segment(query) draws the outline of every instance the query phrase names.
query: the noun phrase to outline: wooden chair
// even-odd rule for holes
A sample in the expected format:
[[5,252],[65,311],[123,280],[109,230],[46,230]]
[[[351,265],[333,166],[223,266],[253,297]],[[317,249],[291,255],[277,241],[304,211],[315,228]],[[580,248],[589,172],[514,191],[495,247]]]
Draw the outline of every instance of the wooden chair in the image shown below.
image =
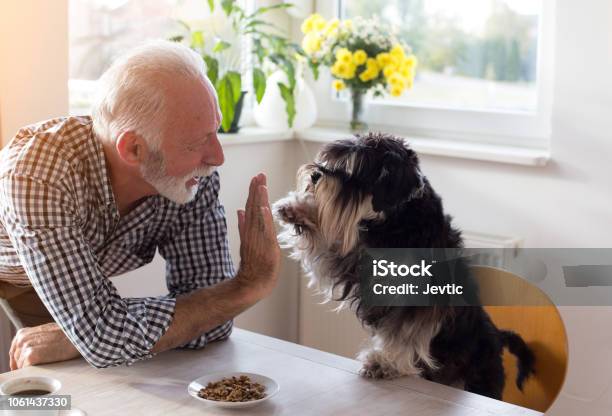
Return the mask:
[[522,393],[517,387],[515,382],[517,373],[516,357],[505,350],[503,359],[506,376],[506,381],[503,397],[504,401],[543,412],[547,410],[560,392],[566,374],[568,359],[568,349],[565,328],[557,308],[543,291],[523,278],[506,271],[490,267],[474,266],[472,269],[480,287],[481,298],[485,305],[522,305],[520,306],[484,306],[497,327],[514,331],[519,334],[532,349],[536,357],[535,376],[530,377],[525,384]]

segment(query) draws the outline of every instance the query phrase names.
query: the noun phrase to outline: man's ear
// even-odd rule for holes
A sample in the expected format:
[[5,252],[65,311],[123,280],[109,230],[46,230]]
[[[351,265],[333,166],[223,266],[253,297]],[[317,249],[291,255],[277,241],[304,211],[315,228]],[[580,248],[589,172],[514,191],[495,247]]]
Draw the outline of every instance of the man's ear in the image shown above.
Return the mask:
[[148,148],[143,138],[137,134],[131,131],[127,131],[120,134],[116,141],[116,147],[117,153],[123,162],[129,165],[140,165],[147,157]]

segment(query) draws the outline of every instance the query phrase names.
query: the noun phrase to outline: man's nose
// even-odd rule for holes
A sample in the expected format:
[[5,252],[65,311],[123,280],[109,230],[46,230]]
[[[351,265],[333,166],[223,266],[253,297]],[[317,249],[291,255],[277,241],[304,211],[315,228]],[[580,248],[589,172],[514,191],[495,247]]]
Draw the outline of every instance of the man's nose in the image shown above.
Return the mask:
[[216,133],[215,133],[208,142],[206,147],[204,150],[204,164],[211,166],[221,166],[224,162],[224,154],[218,137]]

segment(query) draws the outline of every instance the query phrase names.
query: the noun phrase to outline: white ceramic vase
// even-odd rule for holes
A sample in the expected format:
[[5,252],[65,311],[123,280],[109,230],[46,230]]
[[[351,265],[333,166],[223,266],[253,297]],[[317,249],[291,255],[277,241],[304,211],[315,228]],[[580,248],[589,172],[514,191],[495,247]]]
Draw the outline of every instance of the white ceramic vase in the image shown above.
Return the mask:
[[[261,103],[255,105],[253,112],[254,119],[257,124],[262,127],[276,130],[289,129],[285,101],[283,100],[277,83],[280,82],[287,84],[287,78],[285,73],[279,70],[275,72],[267,79],[266,90],[262,99]],[[296,113],[292,129],[299,130],[310,127],[315,123],[317,115],[316,103],[312,90],[302,78],[296,79],[295,102]]]

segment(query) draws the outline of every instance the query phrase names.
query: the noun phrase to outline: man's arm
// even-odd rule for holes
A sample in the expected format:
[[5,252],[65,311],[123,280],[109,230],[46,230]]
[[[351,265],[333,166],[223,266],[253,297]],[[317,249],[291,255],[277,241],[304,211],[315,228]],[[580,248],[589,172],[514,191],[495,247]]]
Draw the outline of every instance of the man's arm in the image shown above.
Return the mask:
[[100,269],[90,246],[83,235],[79,223],[77,205],[73,199],[74,192],[70,186],[79,178],[63,177],[60,182],[50,184],[25,174],[12,174],[0,180],[0,211],[1,219],[23,266],[35,290],[59,327],[52,325],[53,329],[32,340],[32,333],[37,327],[21,331],[15,338],[12,348],[12,362],[36,363],[35,357],[24,361],[21,356],[32,351],[47,362],[54,361],[50,356],[56,346],[51,343],[59,333],[60,328],[80,353],[93,367],[104,367],[131,363],[152,356],[150,350],[170,325],[173,316],[176,300],[167,298],[121,298],[116,288]]
[[240,251],[241,261],[239,271],[234,279],[224,281],[213,286],[199,289],[191,293],[179,296],[176,301],[174,317],[167,331],[155,345],[152,352],[156,353],[185,344],[196,336],[221,325],[247,309],[269,294],[276,285],[280,259],[280,253],[268,199],[265,175],[259,173],[251,182],[245,209],[238,212],[239,231],[241,242]]
[[[81,334],[81,328],[88,329],[93,317],[94,331],[105,332],[106,321],[114,322],[118,317],[110,314],[117,308],[122,312],[121,316],[129,318],[125,323],[119,322],[126,329],[122,334],[132,335],[129,340],[148,323],[155,322],[151,317],[169,316],[167,331],[153,346],[141,351],[142,357],[182,345],[197,336],[224,323],[268,295],[276,284],[280,254],[275,234],[265,186],[265,177],[261,175],[252,180],[245,212],[241,209],[238,214],[241,243],[241,266],[236,278],[171,299],[175,303],[173,316],[171,310],[161,309],[153,302],[156,298],[131,299],[129,306],[125,311],[125,300],[116,305],[116,291],[111,283],[102,276],[101,286],[106,289],[100,293],[91,293],[90,302],[99,305],[107,296],[108,286],[115,296],[107,307],[108,315],[104,316],[89,313],[84,316],[64,305],[61,310],[65,310],[72,321],[60,321],[62,328],[55,323],[20,330],[14,339],[11,348],[11,369],[47,362],[60,361],[76,357],[80,352],[92,365],[100,367],[125,363],[121,356],[122,350],[119,346],[123,338],[84,339],[78,338],[72,342],[64,334]],[[119,356],[118,361],[110,362],[104,356],[110,352]],[[67,299],[83,297],[82,293],[74,295],[66,285]],[[152,330],[157,333],[166,329],[165,325],[153,325]],[[71,270],[69,280],[74,286],[77,280]],[[85,283],[89,285],[99,277],[92,275]],[[150,307],[149,319],[141,313]],[[57,260],[61,262],[69,257],[59,255]],[[43,289],[43,301],[50,295]],[[42,252],[38,260],[43,261],[45,257]],[[80,347],[78,352],[74,347],[73,343]],[[58,267],[67,268],[62,262]],[[58,216],[59,212],[48,211]],[[36,268],[43,267],[35,262]],[[137,360],[130,355],[129,360]],[[134,347],[128,347],[130,353]],[[68,319],[62,314],[61,319]]]
[[[175,203],[165,200],[161,203],[168,205],[160,207],[163,217],[157,220],[171,223],[166,228],[166,232],[157,243],[160,255],[166,260],[166,281],[168,289],[168,297],[179,298],[203,288],[212,287],[224,281],[234,278],[236,273],[230,252],[227,236],[227,223],[225,211],[219,200],[220,180],[219,173],[215,172],[210,176],[202,179],[199,184],[199,188],[194,200],[179,208]],[[198,349],[213,341],[227,338],[231,333],[233,325],[233,316],[202,333],[196,333],[190,341],[178,347]]]

